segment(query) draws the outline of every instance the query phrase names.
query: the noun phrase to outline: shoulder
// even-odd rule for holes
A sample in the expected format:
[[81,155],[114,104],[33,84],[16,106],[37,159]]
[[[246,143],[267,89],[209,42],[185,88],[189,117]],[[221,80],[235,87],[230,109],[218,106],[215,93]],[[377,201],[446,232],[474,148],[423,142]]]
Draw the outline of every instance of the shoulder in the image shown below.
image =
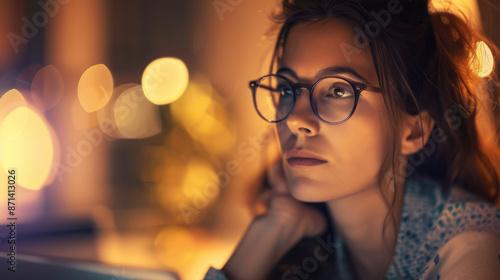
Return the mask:
[[435,243],[445,242],[464,231],[471,230],[500,232],[500,208],[469,192],[458,186],[445,190],[440,184],[432,180],[419,178],[419,180],[413,180],[407,183],[405,190],[405,198],[403,206],[401,226],[405,229],[411,231],[413,235],[419,236],[420,242],[424,238],[428,240],[433,240],[433,247],[441,245]]
[[429,228],[425,239],[432,248],[441,248],[451,240],[456,239],[460,240],[470,235],[468,232],[476,232],[476,235],[481,235],[481,231],[485,235],[489,235],[485,232],[493,233],[500,237],[500,208],[465,190],[459,187],[453,187],[448,194],[434,209],[437,210],[431,217],[432,221],[432,227]]
[[[405,188],[405,196],[393,266],[389,271],[393,275],[402,275],[412,278],[422,279],[422,275],[429,275],[429,273],[436,273],[436,264],[445,262],[443,250],[450,253],[452,248],[457,250],[452,254],[447,252],[447,256],[474,256],[478,259],[483,247],[494,249],[495,247],[487,244],[497,244],[500,234],[500,209],[494,205],[457,186],[445,191],[437,182],[429,180],[419,180],[408,183]],[[500,250],[497,250],[496,255],[490,250],[490,257],[495,256],[491,260],[499,261]],[[466,259],[459,260],[455,257],[453,263],[456,264]],[[440,279],[438,278],[423,278],[427,279]],[[445,263],[451,263],[450,259]]]
[[492,232],[482,231],[465,231],[453,237],[443,246],[439,250],[434,258],[428,265],[429,269],[426,274],[421,278],[426,279],[496,279],[500,273],[500,235]]
[[[421,234],[426,233],[435,233],[439,232],[441,237],[448,234],[448,240],[454,236],[466,230],[478,230],[497,231],[500,235],[500,209],[482,198],[458,186],[454,186],[446,190],[438,183],[429,179],[420,178],[417,180],[413,180],[407,183],[405,190],[405,199],[403,209],[403,218],[410,219],[414,222],[409,223],[412,227],[419,230]],[[403,219],[403,223],[408,222]]]

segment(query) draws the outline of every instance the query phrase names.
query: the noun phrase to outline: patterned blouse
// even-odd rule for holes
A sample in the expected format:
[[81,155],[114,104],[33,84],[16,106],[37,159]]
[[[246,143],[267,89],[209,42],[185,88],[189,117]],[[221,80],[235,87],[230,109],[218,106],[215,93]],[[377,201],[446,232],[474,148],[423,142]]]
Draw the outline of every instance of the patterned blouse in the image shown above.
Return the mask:
[[[443,273],[450,272],[450,266],[465,256],[473,256],[477,261],[468,259],[466,263],[471,269],[460,267],[461,276],[465,279],[478,279],[477,268],[485,263],[497,265],[496,271],[500,271],[500,209],[465,190],[457,186],[445,192],[435,181],[420,178],[406,180],[404,200],[396,247],[392,261],[386,274],[386,279],[440,279]],[[356,279],[347,258],[346,250],[340,237],[336,234],[335,239],[336,274],[333,279]],[[210,267],[203,280],[210,280],[214,279],[227,280],[220,270]],[[474,246],[480,243],[485,250],[481,250],[480,254],[469,254]],[[289,279],[303,279],[291,273]],[[326,275],[321,279],[332,279]],[[485,242],[493,246],[484,246]],[[462,274],[471,272],[469,276]]]

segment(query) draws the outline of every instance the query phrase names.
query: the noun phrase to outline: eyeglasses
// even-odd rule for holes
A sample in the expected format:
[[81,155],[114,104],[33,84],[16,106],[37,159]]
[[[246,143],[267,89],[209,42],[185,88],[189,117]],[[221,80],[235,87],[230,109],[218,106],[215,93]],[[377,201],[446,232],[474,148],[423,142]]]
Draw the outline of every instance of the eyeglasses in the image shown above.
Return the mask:
[[298,96],[303,88],[307,89],[310,93],[310,105],[315,115],[322,121],[333,125],[340,124],[348,120],[353,114],[357,106],[360,94],[364,90],[382,93],[380,88],[375,87],[360,83],[350,81],[344,78],[336,76],[329,76],[323,77],[318,80],[312,85],[304,83],[295,83],[286,77],[278,74],[271,74],[262,77],[256,80],[250,81],[249,85],[252,91],[254,105],[261,118],[271,123],[275,123],[280,122],[286,119],[292,111]]

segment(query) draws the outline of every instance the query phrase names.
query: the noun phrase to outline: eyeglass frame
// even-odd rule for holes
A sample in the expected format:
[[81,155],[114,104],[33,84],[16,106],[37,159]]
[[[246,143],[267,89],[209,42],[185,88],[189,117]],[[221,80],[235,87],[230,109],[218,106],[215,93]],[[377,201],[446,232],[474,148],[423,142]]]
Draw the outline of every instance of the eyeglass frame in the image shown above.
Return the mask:
[[[297,98],[300,93],[296,93],[301,89],[307,89],[309,92],[309,103],[312,110],[318,119],[328,124],[335,125],[341,124],[347,121],[354,113],[357,107],[359,97],[362,91],[366,90],[377,93],[382,93],[381,88],[368,85],[363,83],[351,81],[343,77],[337,76],[325,76],[320,78],[311,85],[310,83],[295,83],[285,76],[278,74],[269,74],[249,82],[249,86],[252,92],[254,107],[261,118],[270,123],[278,123],[284,120],[286,120],[293,110],[296,103]],[[337,78],[345,81],[353,88],[355,96],[355,100],[353,108],[351,112],[344,120],[336,122],[330,122],[323,119],[319,114],[317,110],[313,105],[313,95],[312,93],[318,83],[327,78]],[[283,118],[273,121],[268,119],[262,115],[257,106],[256,93],[258,86],[262,80],[269,77],[276,77],[284,80],[289,83],[289,84],[293,90],[293,102],[289,111]]]

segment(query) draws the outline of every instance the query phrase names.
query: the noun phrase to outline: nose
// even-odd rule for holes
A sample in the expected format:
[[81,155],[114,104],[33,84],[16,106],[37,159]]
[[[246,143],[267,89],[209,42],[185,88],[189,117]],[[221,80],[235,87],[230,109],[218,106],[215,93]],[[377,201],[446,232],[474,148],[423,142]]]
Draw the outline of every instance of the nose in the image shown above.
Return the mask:
[[[298,93],[297,99],[293,109],[292,110],[286,120],[287,125],[291,132],[298,136],[300,135],[309,136],[313,136],[317,134],[319,130],[319,125],[320,120],[317,118],[312,110],[309,97],[310,92],[304,88],[299,88],[297,94]],[[309,93],[307,94],[301,94],[302,89]]]

